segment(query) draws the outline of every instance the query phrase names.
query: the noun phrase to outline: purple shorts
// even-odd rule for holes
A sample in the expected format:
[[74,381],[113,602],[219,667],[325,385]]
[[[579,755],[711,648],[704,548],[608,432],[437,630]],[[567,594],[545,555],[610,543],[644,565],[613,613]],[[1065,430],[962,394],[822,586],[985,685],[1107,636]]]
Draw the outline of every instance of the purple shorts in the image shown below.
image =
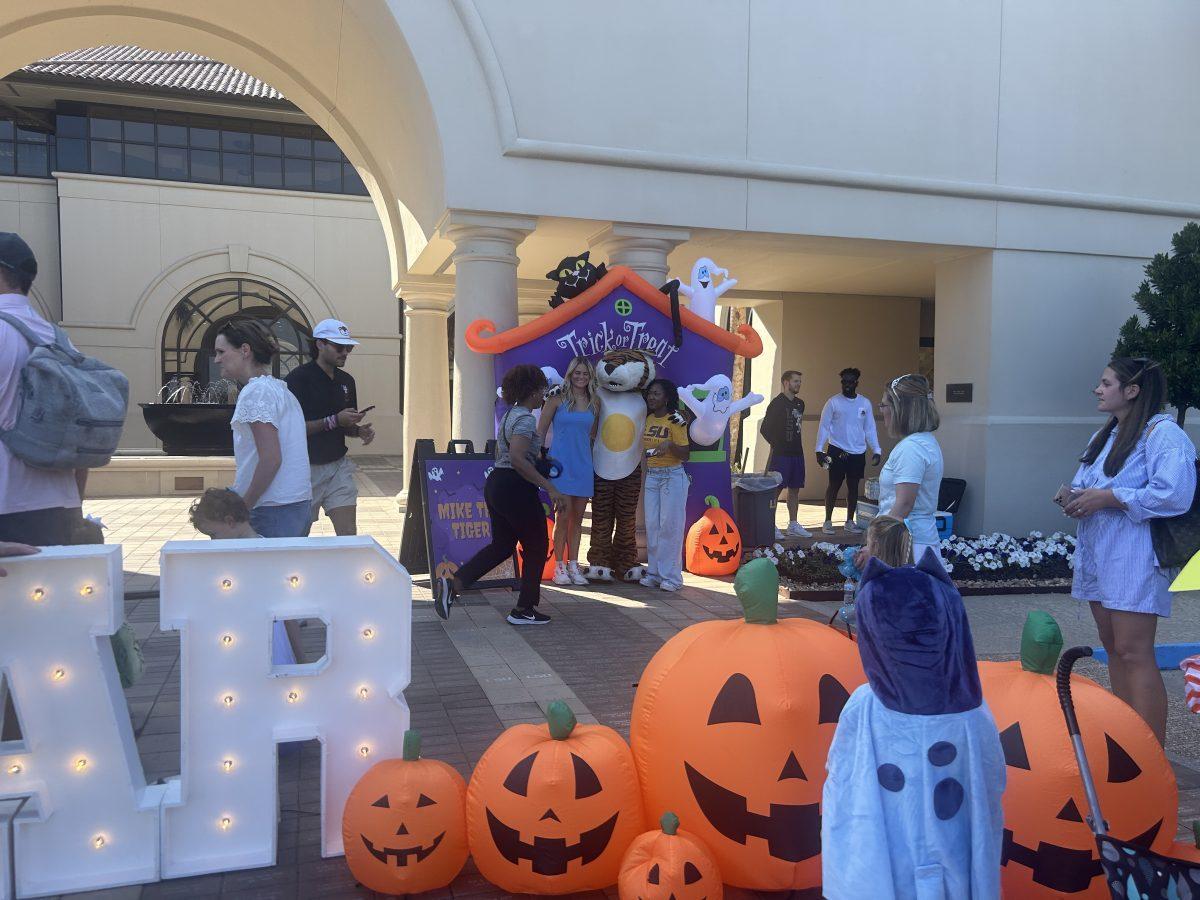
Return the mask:
[[805,461],[803,456],[789,456],[772,454],[766,470],[780,472],[783,478],[781,487],[790,488],[803,488],[805,484]]

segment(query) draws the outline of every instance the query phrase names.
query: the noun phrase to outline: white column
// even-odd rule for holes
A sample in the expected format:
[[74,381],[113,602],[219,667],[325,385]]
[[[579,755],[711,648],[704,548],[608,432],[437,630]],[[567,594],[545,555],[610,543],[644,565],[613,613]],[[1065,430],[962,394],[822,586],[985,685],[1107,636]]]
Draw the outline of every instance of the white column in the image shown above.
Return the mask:
[[591,263],[606,262],[609,267],[617,265],[627,266],[656,287],[660,286],[668,280],[668,268],[667,257],[678,245],[690,239],[691,233],[688,229],[629,223],[612,223],[590,237],[588,243],[592,253]]
[[433,439],[438,450],[443,450],[450,438],[450,396],[447,322],[454,295],[454,285],[450,278],[407,280],[400,285],[404,317],[404,392],[403,447],[406,490],[415,441],[422,438]]
[[456,244],[452,259],[455,269],[455,323],[452,404],[452,430],[454,438],[473,440],[478,451],[493,434],[495,387],[492,355],[476,353],[466,346],[464,337],[467,326],[478,319],[490,319],[500,332],[516,326],[518,321],[517,298],[517,247],[536,226],[536,218],[450,210],[439,224],[439,233]]

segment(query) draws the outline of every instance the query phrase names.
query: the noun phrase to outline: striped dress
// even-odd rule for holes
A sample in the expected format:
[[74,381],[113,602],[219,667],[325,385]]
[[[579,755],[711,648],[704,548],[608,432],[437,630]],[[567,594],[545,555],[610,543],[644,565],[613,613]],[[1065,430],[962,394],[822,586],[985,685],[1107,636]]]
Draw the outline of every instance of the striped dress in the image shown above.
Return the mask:
[[1189,510],[1196,486],[1196,449],[1184,431],[1175,424],[1171,416],[1160,414],[1151,419],[1144,434],[1117,475],[1109,478],[1102,469],[1115,440],[1116,429],[1094,463],[1081,465],[1072,482],[1073,489],[1110,489],[1128,509],[1105,509],[1079,520],[1071,596],[1082,601],[1100,602],[1105,608],[1169,617],[1171,602],[1168,590],[1173,572],[1159,568],[1152,546],[1150,519],[1177,516]]

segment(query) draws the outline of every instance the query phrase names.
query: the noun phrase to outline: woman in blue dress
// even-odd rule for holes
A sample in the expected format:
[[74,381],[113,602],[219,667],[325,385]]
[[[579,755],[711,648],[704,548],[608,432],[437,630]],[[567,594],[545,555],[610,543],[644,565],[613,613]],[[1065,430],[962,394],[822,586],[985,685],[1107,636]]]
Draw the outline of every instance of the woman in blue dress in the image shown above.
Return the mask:
[[553,426],[553,456],[562,466],[562,473],[551,481],[567,499],[567,506],[556,516],[554,536],[555,568],[553,582],[559,585],[587,585],[588,581],[580,569],[578,561],[583,515],[594,488],[594,475],[592,447],[597,431],[599,404],[597,375],[593,366],[585,357],[575,357],[567,367],[561,393],[547,401],[539,422],[539,431],[544,442],[548,430]]
[[1157,618],[1170,616],[1169,586],[1173,573],[1160,567],[1153,549],[1149,520],[1180,515],[1190,508],[1196,485],[1196,449],[1186,434],[1168,415],[1161,414],[1167,400],[1167,380],[1158,363],[1147,359],[1116,358],[1105,368],[1095,392],[1098,410],[1110,418],[1089,444],[1068,493],[1058,498],[1068,516],[1079,519],[1071,596],[1089,604],[1107,654],[1113,692],[1141,715],[1161,742],[1165,739],[1167,700],[1165,687],[1155,659],[1154,644]]

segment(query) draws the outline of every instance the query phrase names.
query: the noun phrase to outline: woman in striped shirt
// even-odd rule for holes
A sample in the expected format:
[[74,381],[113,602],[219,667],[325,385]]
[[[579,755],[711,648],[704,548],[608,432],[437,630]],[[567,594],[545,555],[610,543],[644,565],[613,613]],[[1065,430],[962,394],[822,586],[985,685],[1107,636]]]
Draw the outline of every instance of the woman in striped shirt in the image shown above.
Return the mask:
[[1150,519],[1178,516],[1189,509],[1196,486],[1196,449],[1183,430],[1163,411],[1167,395],[1166,379],[1159,364],[1149,359],[1117,358],[1105,368],[1095,392],[1098,410],[1109,415],[1108,423],[1090,441],[1063,505],[1067,515],[1079,519],[1071,596],[1088,602],[1108,656],[1112,690],[1143,717],[1160,741],[1164,743],[1168,700],[1155,658],[1154,645],[1157,618],[1170,616],[1170,572],[1159,567],[1152,545]]

